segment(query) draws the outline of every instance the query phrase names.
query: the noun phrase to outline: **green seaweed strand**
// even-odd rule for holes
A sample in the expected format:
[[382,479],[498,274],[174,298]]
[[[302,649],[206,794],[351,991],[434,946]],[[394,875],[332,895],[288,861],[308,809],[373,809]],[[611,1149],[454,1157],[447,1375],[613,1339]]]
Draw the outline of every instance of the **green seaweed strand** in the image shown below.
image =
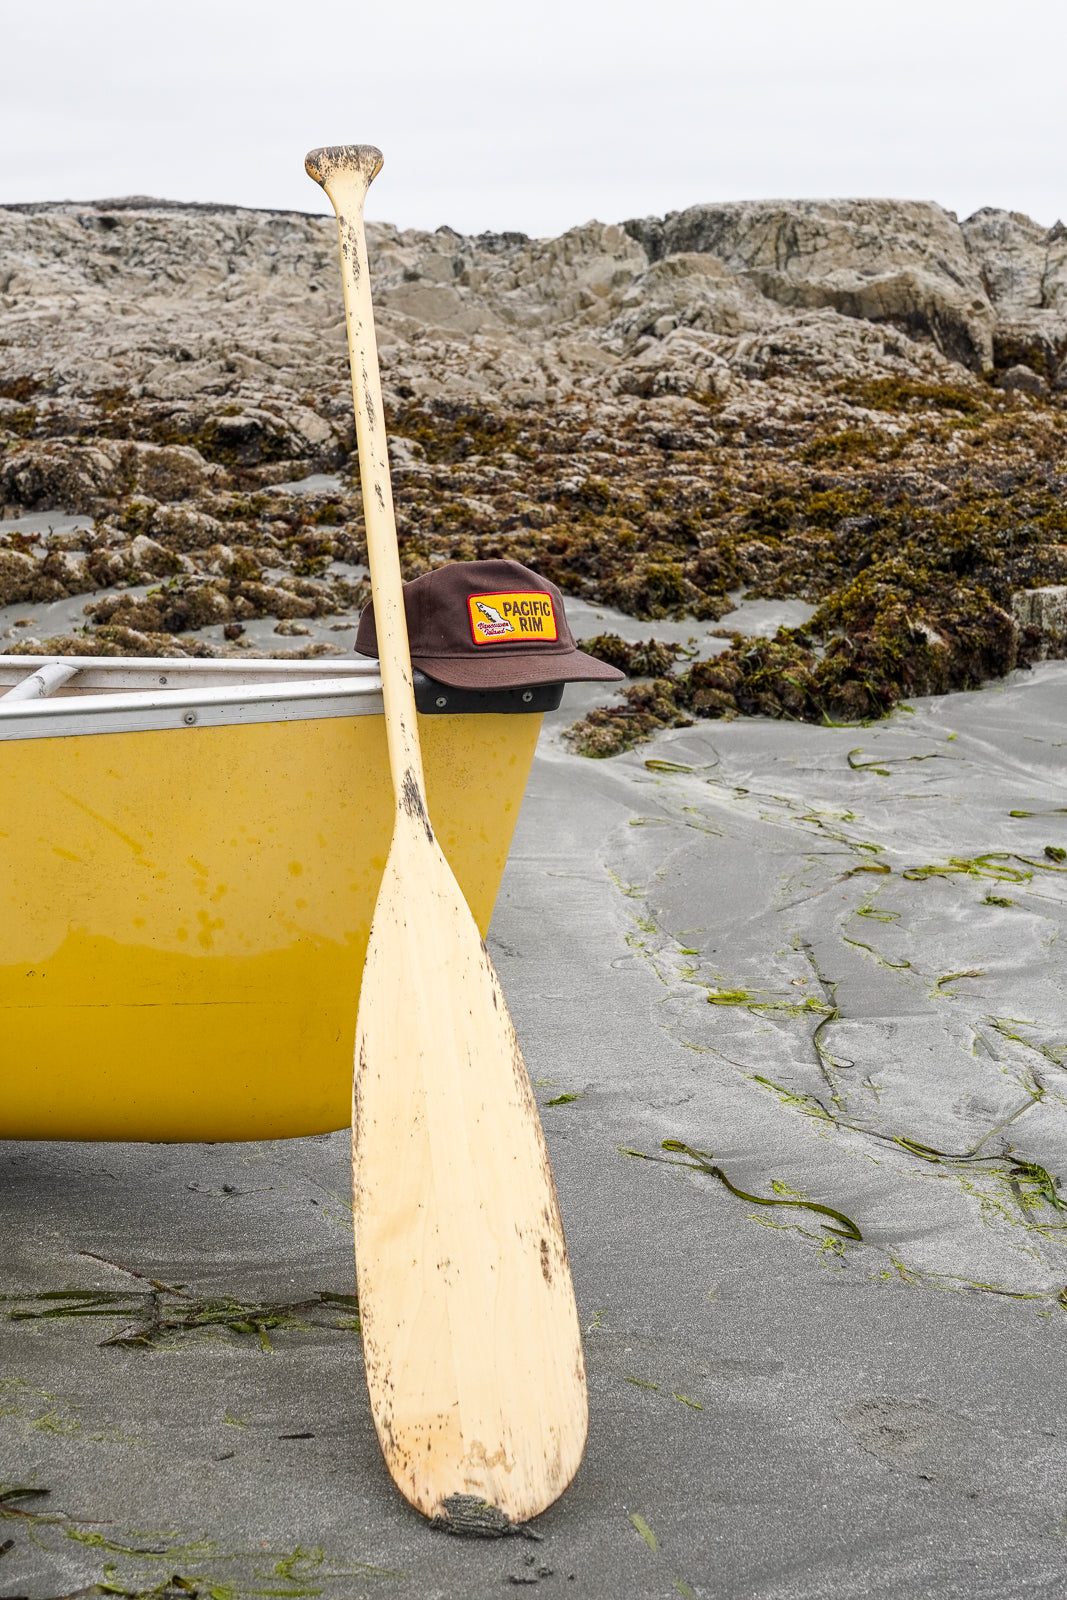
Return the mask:
[[805,1209],[834,1218],[842,1227],[821,1224],[828,1233],[863,1243],[862,1233],[853,1220],[837,1209],[818,1203],[805,1200],[759,1197],[742,1190],[732,1183],[721,1168],[713,1162],[712,1153],[696,1150],[678,1140],[669,1139],[662,1141],[661,1149],[684,1154],[692,1159],[684,1161],[675,1161],[627,1148],[623,1153],[633,1157],[698,1170],[721,1181],[730,1192],[744,1201],[762,1206],[785,1206]]

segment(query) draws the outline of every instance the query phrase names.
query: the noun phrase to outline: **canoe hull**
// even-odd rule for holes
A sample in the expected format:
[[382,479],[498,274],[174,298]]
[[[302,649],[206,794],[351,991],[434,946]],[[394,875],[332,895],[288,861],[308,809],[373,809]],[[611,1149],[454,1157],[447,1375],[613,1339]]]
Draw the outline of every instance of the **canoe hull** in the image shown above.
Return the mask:
[[[21,1139],[248,1140],[326,1132],[349,1125],[355,1017],[370,922],[393,829],[383,716],[371,714],[28,739],[0,746],[0,1137]],[[431,819],[483,935],[488,927],[540,727],[540,715],[420,717]]]

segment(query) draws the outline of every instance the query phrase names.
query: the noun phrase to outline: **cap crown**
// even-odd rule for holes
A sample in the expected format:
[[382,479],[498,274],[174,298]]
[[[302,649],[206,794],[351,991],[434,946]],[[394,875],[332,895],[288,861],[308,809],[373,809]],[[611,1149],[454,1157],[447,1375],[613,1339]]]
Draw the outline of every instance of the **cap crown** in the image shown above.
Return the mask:
[[[487,689],[587,679],[617,680],[625,675],[579,651],[566,618],[562,595],[555,585],[510,558],[445,564],[403,586],[412,665],[438,681],[460,687]],[[361,615],[355,648],[362,654],[378,655],[372,603]]]

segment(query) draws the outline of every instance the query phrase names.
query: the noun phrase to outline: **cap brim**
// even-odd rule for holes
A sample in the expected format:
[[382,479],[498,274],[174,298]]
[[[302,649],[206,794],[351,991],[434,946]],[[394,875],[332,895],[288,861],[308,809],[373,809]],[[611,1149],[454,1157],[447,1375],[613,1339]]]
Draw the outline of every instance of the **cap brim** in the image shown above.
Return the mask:
[[551,655],[544,652],[514,653],[495,652],[484,657],[434,657],[418,654],[412,654],[412,665],[428,676],[450,687],[486,690],[533,686],[551,683],[588,681],[618,682],[626,678],[625,672],[580,651],[574,650]]

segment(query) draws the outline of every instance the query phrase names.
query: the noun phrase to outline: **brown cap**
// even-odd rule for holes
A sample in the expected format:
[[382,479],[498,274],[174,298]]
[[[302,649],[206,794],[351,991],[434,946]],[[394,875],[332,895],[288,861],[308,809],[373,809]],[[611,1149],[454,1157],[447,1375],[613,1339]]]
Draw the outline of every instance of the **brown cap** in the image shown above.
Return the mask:
[[[621,671],[578,650],[565,615],[560,589],[512,559],[446,563],[403,586],[412,665],[435,680],[453,687],[487,690],[583,680],[615,681],[626,677]],[[373,657],[379,655],[372,603],[361,614],[355,646],[356,652]]]

